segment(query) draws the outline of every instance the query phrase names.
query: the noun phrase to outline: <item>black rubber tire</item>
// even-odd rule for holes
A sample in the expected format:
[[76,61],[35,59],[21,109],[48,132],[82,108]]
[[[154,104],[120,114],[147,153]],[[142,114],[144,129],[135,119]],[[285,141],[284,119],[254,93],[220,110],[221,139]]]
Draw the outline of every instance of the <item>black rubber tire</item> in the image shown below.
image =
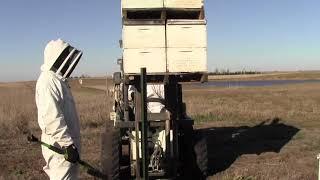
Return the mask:
[[201,174],[199,175],[204,178],[207,177],[208,173],[208,153],[207,140],[205,135],[200,132],[196,132],[198,133],[194,133],[193,138],[194,136],[194,143],[193,148],[196,159],[197,168],[198,168]]
[[179,171],[180,175],[179,179],[205,179],[207,174],[208,155],[207,150],[206,141],[200,136],[202,135],[194,132],[192,124],[182,124],[179,129],[180,130],[179,143],[179,150],[181,167]]
[[120,177],[120,142],[121,140],[120,131],[118,128],[114,127],[113,121],[109,120],[107,120],[106,125],[104,132],[102,132],[101,143],[101,158],[102,172],[106,175],[108,180],[112,180],[119,179]]

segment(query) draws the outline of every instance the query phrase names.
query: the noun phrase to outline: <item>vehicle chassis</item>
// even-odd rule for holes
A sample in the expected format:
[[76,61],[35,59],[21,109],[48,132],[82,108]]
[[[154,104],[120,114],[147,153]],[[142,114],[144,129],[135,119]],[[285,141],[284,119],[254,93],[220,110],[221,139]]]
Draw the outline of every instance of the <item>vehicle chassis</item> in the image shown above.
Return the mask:
[[[184,165],[190,163],[192,158],[188,157],[192,154],[192,140],[193,125],[194,121],[186,116],[186,107],[182,100],[182,86],[180,82],[200,81],[203,82],[207,80],[207,75],[202,73],[197,73],[161,74],[159,75],[147,74],[145,68],[141,68],[141,74],[131,74],[123,75],[123,73],[115,73],[113,76],[113,83],[120,95],[120,103],[116,102],[114,108],[116,118],[112,121],[108,120],[106,123],[106,128],[104,133],[102,133],[102,170],[108,175],[109,179],[176,179],[182,176],[184,169]],[[150,138],[148,135],[150,129],[161,129],[165,130],[165,138],[166,150],[161,157],[161,168],[156,170],[150,168],[150,151],[148,143]],[[164,85],[164,98],[147,98],[146,88],[148,83]],[[147,111],[147,102],[157,102],[163,104],[166,110],[159,113],[152,113]],[[128,92],[129,86],[134,86],[134,101],[129,103]],[[131,151],[130,138],[135,140],[135,157],[132,157]],[[140,135],[134,137],[130,132],[135,132],[136,135],[141,133],[141,138]]]

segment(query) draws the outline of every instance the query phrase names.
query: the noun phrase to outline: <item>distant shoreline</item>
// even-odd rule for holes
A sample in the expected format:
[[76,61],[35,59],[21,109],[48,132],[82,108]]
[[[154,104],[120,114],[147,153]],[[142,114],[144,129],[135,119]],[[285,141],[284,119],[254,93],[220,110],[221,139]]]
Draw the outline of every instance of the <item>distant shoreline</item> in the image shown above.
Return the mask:
[[259,74],[254,74],[234,75],[209,75],[208,79],[209,81],[216,80],[234,80],[238,81],[245,80],[303,80],[316,79],[314,80],[320,79],[320,71],[295,71],[293,72],[266,72]]

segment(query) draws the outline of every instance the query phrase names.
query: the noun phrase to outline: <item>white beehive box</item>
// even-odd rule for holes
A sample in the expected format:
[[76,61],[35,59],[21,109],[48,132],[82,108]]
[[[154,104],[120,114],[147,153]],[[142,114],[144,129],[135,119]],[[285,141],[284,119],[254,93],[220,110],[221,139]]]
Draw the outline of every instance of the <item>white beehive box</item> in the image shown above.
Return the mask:
[[206,72],[207,70],[207,48],[167,48],[167,63],[168,71],[171,72]]
[[198,9],[203,7],[203,0],[164,0],[165,7],[168,8],[185,8]]
[[167,67],[169,72],[207,72],[207,37],[206,20],[168,20],[167,23]]
[[163,8],[163,0],[123,0],[121,1],[122,9],[140,9],[157,8]]
[[140,68],[145,67],[147,68],[147,73],[161,73],[166,72],[166,48],[141,48],[139,49],[124,49],[123,52],[123,64],[124,72],[127,74],[131,74],[140,73]]
[[166,47],[165,38],[165,25],[124,25],[123,28],[123,35],[122,33],[123,41],[123,48],[158,48],[158,47],[162,48]]
[[168,20],[167,23],[167,47],[172,48],[183,48],[187,47],[196,48],[203,48],[207,47],[207,34],[206,21],[204,20]]

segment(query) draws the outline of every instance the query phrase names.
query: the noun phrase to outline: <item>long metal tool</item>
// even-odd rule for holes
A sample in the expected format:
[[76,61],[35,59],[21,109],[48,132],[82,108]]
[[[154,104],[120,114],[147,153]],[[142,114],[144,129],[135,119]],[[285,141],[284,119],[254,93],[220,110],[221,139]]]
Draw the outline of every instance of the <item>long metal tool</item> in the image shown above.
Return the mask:
[[[97,169],[92,166],[86,162],[80,159],[79,158],[78,163],[81,165],[85,168],[87,173],[92,176],[103,179],[107,178],[107,176],[102,173]],[[59,154],[64,155],[64,150],[61,149],[54,146],[48,144],[39,140],[38,138],[31,134],[32,135],[28,135],[27,140],[30,142],[38,143],[39,144],[46,147],[54,152],[58,153]]]
[[[136,163],[135,161],[136,167],[136,179],[139,180],[141,179],[140,168],[141,167],[140,164],[141,159],[140,158],[140,129],[139,131],[140,127],[139,126],[141,117],[141,113],[140,108],[138,111],[137,108],[135,114],[135,135],[136,155]],[[141,91],[140,86],[138,87],[136,87],[135,98],[135,103],[136,107],[141,107]]]
[[149,179],[148,174],[148,164],[149,160],[148,155],[148,144],[147,146],[148,138],[148,131],[147,112],[147,92],[146,85],[147,87],[146,72],[146,68],[141,68],[141,76],[140,80],[141,92],[141,113],[142,127],[141,131],[142,141],[141,150],[142,148],[142,160],[143,174],[143,178],[144,180],[148,180]]

